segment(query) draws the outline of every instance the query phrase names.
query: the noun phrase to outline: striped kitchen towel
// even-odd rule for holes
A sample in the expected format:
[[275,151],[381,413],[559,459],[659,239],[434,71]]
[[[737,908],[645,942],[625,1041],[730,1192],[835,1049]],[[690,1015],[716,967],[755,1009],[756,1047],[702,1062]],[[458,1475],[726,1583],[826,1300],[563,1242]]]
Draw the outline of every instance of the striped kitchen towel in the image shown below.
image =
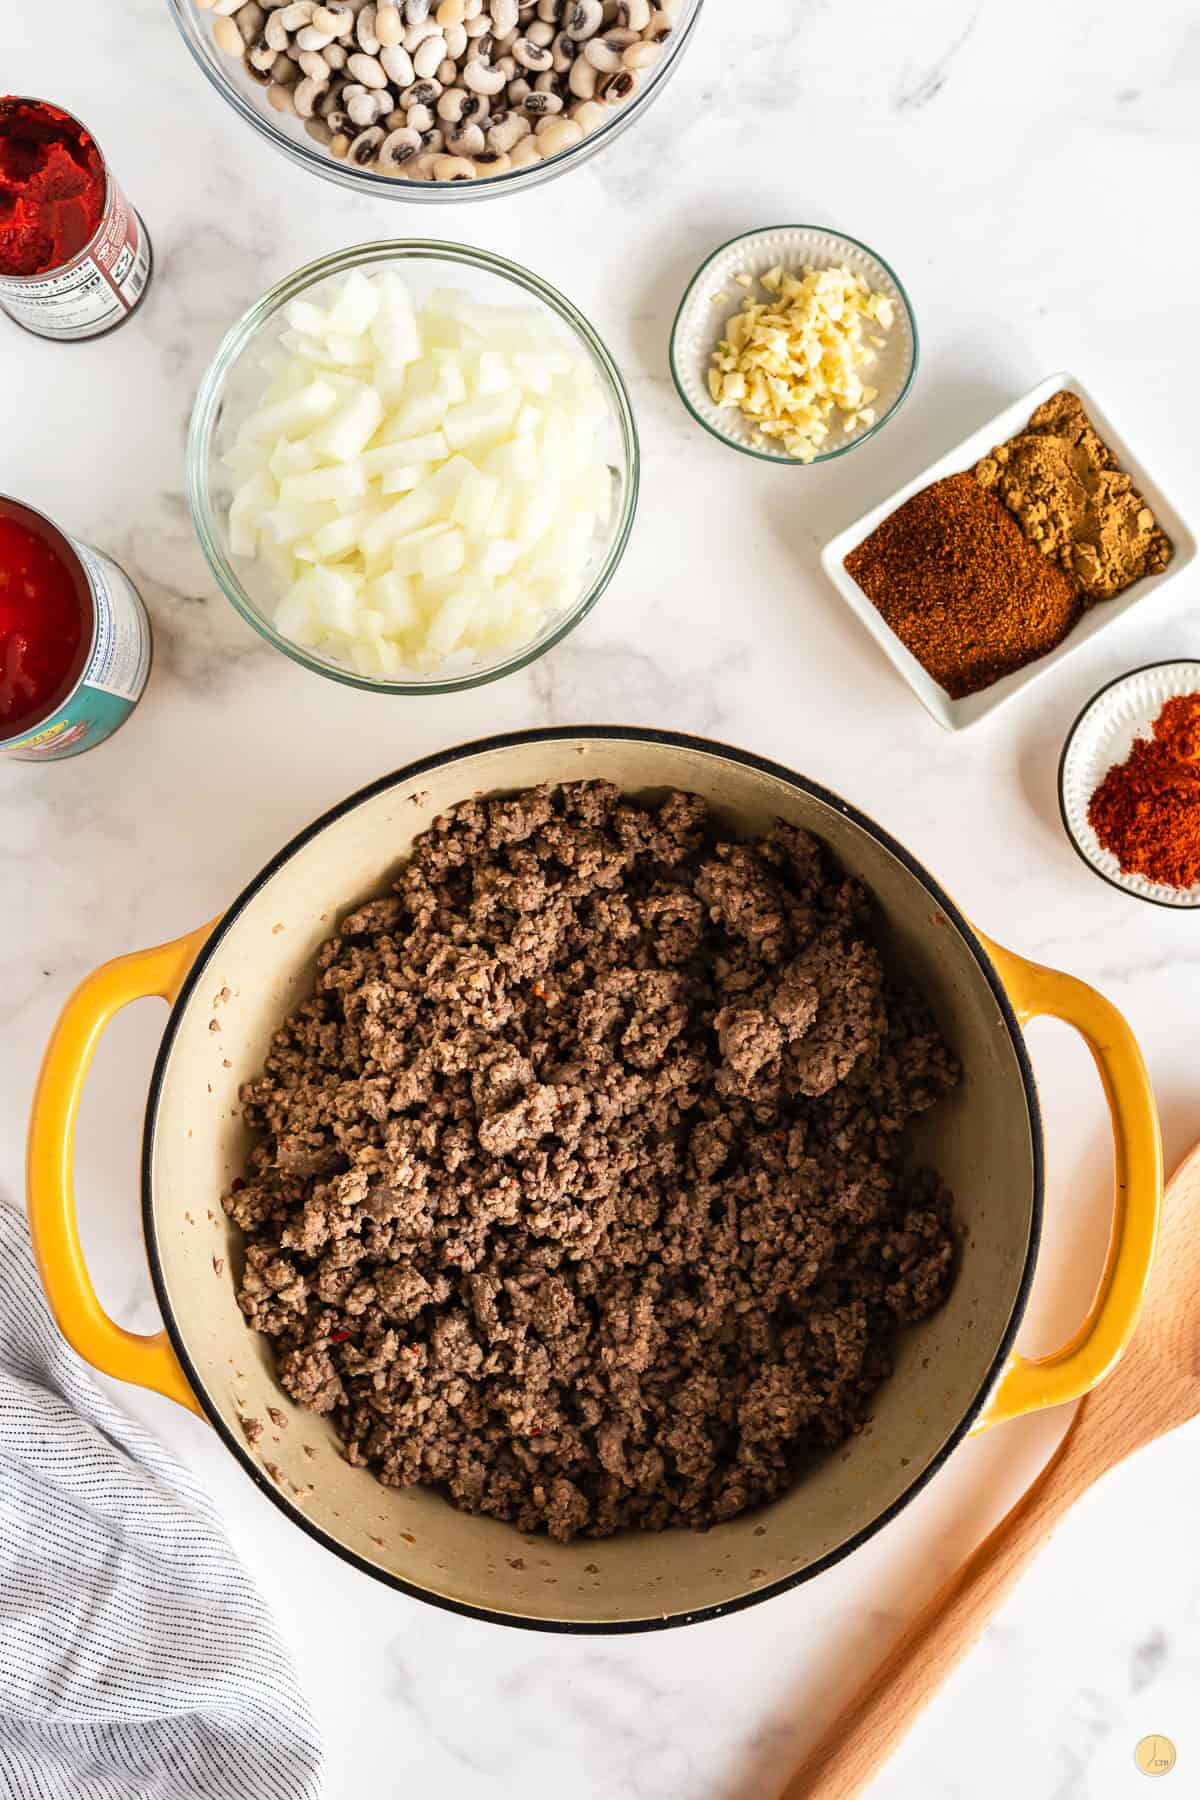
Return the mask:
[[316,1728],[273,1620],[222,1531],[210,1501],[187,1470],[107,1396],[59,1335],[40,1291],[23,1214],[0,1200],[0,1795],[5,1800],[316,1800],[322,1789],[322,1755]]

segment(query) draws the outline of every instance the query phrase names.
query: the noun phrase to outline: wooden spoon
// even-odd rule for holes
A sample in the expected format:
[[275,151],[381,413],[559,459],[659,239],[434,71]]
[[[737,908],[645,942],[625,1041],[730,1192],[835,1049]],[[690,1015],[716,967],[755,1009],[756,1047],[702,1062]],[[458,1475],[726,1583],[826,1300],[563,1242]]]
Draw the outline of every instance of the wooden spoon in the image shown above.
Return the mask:
[[1102,1475],[1142,1447],[1200,1414],[1200,1323],[1196,1315],[1196,1292],[1200,1279],[1200,1145],[1177,1169],[1165,1193],[1160,1241],[1138,1329],[1112,1376],[1079,1403],[1076,1415],[1050,1461],[1018,1503],[921,1612],[896,1646],[835,1720],[784,1789],[780,1800],[855,1800],[889,1758],[934,1694],[972,1645],[1070,1507]]

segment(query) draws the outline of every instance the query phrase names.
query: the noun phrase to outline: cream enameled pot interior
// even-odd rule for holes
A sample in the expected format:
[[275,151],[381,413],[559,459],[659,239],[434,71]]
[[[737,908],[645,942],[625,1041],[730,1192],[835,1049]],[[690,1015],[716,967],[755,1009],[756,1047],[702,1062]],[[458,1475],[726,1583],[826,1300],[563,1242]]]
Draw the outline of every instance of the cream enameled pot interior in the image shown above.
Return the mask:
[[[1022,1058],[977,951],[917,875],[861,823],[778,774],[712,748],[629,733],[582,734],[506,742],[460,754],[353,802],[286,854],[219,928],[176,1008],[160,1059],[147,1122],[147,1233],[168,1321],[195,1387],[242,1456],[300,1518],[373,1571],[456,1606],[529,1624],[621,1627],[718,1608],[785,1582],[849,1546],[906,1496],[958,1433],[988,1385],[1017,1309],[1031,1252],[1039,1151]],[[876,1399],[872,1425],[770,1507],[702,1534],[675,1532],[560,1545],[457,1510],[433,1491],[390,1491],[342,1460],[329,1425],[296,1407],[274,1380],[268,1343],[246,1326],[235,1300],[240,1235],[224,1217],[219,1199],[242,1166],[248,1139],[238,1108],[238,1086],[258,1071],[276,1024],[312,987],[315,953],[345,911],[386,887],[397,865],[435,814],[473,795],[586,777],[608,779],[635,795],[682,787],[704,795],[733,832],[756,833],[778,816],[814,832],[875,893],[886,921],[884,950],[925,991],[966,1073],[957,1094],[934,1110],[918,1146],[954,1190],[963,1244],[961,1274],[943,1311],[903,1337],[897,1371]],[[247,1419],[263,1426],[254,1448],[246,1439]]]

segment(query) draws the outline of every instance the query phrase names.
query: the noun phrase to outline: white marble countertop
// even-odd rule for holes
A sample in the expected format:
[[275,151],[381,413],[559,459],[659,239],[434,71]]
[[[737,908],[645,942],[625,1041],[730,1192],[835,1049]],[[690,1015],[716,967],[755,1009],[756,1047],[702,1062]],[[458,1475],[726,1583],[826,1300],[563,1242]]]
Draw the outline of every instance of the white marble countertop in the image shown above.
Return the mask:
[[[154,236],[157,279],[137,321],[99,344],[59,348],[0,325],[0,483],[114,555],[137,579],[152,611],[158,659],[136,718],[109,746],[67,764],[0,768],[0,1183],[16,1191],[33,1073],[54,1014],[76,980],[108,955],[173,936],[217,911],[291,833],[358,785],[413,757],[493,730],[553,722],[614,721],[674,726],[748,745],[838,789],[893,831],[1000,941],[1094,981],[1124,1009],[1145,1045],[1173,1163],[1200,1132],[1198,920],[1140,905],[1094,880],[1068,848],[1056,815],[1054,772],[1066,727],[1096,686],[1137,663],[1200,653],[1199,580],[1186,578],[977,731],[954,738],[934,726],[820,577],[816,553],[825,540],[1042,374],[1064,366],[1083,377],[1196,525],[1196,159],[1200,146],[1200,36],[1189,1],[872,0],[851,10],[826,0],[713,1],[671,89],[639,127],[570,179],[511,200],[457,210],[358,201],[293,169],[254,139],[202,83],[159,0],[65,0],[6,19],[3,84],[68,104],[93,128]],[[290,666],[239,622],[206,575],[182,495],[184,429],[195,384],[225,326],[276,277],[328,248],[404,231],[466,240],[519,257],[555,282],[597,323],[629,377],[644,443],[642,514],[618,580],[582,630],[526,674],[458,698],[390,701],[340,689]],[[1023,1422],[967,1446],[901,1519],[831,1573],[733,1619],[641,1639],[546,1639],[441,1614],[360,1577],[286,1524],[200,1422],[151,1395],[122,1393],[210,1484],[238,1547],[278,1610],[328,1734],[331,1800],[432,1791],[454,1800],[764,1800],[828,1713],[1034,1469],[1065,1421]],[[1164,1791],[1200,1792],[1200,1571],[1195,1532],[1200,1426],[1119,1471],[1084,1502],[877,1784],[879,1800],[1137,1800],[1136,1740],[1154,1730],[1176,1739],[1180,1765]],[[749,226],[797,218],[836,225],[879,247],[911,288],[924,362],[908,406],[876,442],[820,471],[773,470],[725,452],[684,415],[666,373],[666,337],[683,284],[712,245]],[[1031,1029],[1050,1148],[1049,1230],[1024,1345],[1044,1349],[1074,1326],[1097,1270],[1110,1207],[1108,1127],[1086,1053],[1060,1026]],[[144,1329],[155,1320],[136,1219],[135,1166],[145,1086],[164,1015],[150,1003],[123,1015],[104,1041],[85,1101],[78,1158],[80,1214],[100,1291],[123,1321]]]

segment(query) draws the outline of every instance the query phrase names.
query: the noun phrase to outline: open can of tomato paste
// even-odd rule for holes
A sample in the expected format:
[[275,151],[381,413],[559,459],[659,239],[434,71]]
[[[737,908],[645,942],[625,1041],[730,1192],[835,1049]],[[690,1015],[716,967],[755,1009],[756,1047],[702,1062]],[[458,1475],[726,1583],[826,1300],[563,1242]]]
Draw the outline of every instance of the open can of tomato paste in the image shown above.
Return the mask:
[[43,761],[65,759],[91,749],[113,734],[131,713],[145,687],[150,670],[152,642],[148,615],[140,595],[124,572],[106,555],[69,537],[36,510],[0,494],[0,756]]
[[146,228],[113,177],[95,141],[79,120],[63,109],[33,97],[0,97],[0,307],[22,326],[48,339],[71,341],[94,338],[125,322],[143,299],[152,271],[152,252]]

